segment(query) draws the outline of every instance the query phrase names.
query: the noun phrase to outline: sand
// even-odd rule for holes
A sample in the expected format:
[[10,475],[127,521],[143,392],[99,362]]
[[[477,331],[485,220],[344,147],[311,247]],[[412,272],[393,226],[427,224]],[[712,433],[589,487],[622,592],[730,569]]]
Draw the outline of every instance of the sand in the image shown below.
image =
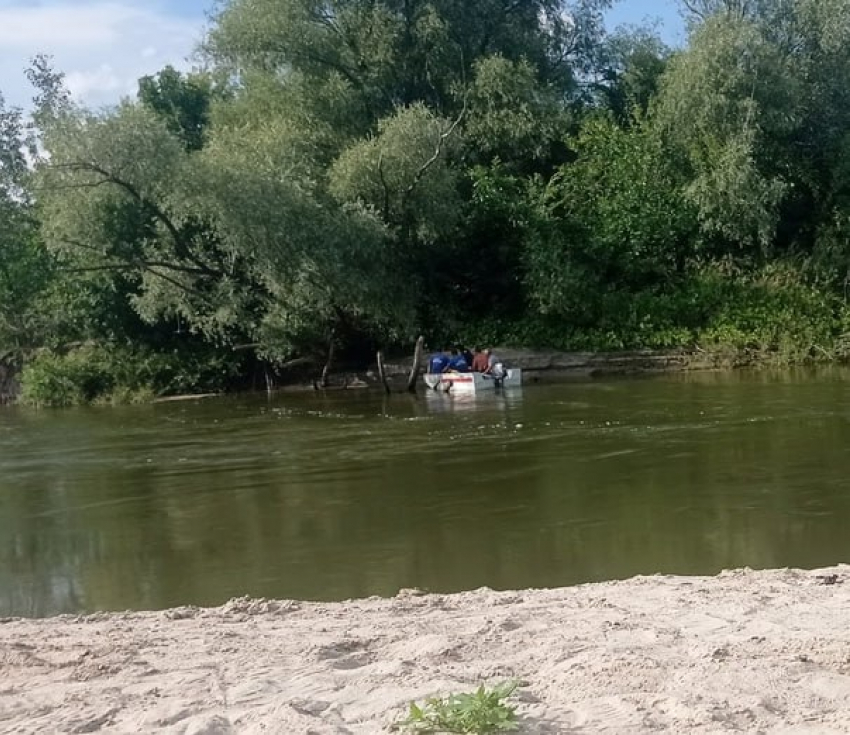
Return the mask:
[[801,733],[850,732],[850,565],[821,570],[729,571],[714,577],[647,577],[561,589],[500,592],[484,589],[451,596],[402,591],[397,597],[325,604],[240,598],[214,609],[187,607],[155,612],[109,613],[39,620],[7,619],[0,621],[0,733],[158,732],[203,735],[234,733],[386,733],[412,700],[517,678],[523,683],[514,696],[524,733],[756,732]]

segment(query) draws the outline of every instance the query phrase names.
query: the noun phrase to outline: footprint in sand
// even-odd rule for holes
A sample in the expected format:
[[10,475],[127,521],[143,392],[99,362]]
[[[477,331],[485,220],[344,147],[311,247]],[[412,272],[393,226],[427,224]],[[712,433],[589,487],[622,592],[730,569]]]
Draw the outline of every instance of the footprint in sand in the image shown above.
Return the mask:
[[617,733],[634,732],[640,730],[643,723],[644,717],[633,705],[618,697],[604,697],[592,700],[587,700],[576,705],[574,726],[589,728],[591,732],[606,733]]
[[327,661],[331,667],[340,670],[347,670],[361,668],[374,662],[375,658],[374,654],[369,651],[370,641],[350,640],[352,641],[343,641],[323,646],[316,651],[316,655],[319,660]]
[[218,715],[204,715],[193,719],[187,725],[183,735],[233,735],[236,731],[230,721],[225,717]]

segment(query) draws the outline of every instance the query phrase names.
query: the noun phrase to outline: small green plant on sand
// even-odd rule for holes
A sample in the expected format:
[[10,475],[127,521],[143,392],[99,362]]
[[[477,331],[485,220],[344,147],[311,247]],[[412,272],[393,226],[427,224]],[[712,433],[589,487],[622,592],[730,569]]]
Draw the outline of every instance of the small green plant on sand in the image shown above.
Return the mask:
[[518,682],[506,682],[491,689],[481,686],[473,693],[451,694],[445,697],[432,697],[427,699],[422,706],[411,703],[408,716],[397,724],[396,728],[406,732],[425,733],[497,733],[517,730],[518,725],[514,707],[505,703],[506,699],[511,696],[518,686]]

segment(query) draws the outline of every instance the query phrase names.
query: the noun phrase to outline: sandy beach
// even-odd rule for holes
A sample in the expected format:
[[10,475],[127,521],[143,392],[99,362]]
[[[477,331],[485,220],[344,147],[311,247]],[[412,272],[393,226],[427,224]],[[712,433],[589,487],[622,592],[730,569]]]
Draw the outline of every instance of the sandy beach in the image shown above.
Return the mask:
[[656,576],[560,589],[500,592],[484,589],[450,596],[404,591],[394,598],[325,603],[236,599],[214,609],[187,607],[155,612],[107,613],[36,620],[3,619],[0,623],[0,728],[3,733],[180,733],[184,735],[222,735],[226,733],[385,733],[405,712],[410,701],[516,678],[523,683],[514,696],[524,733],[754,732],[809,733],[850,732],[850,565],[818,570],[727,571],[715,577]]

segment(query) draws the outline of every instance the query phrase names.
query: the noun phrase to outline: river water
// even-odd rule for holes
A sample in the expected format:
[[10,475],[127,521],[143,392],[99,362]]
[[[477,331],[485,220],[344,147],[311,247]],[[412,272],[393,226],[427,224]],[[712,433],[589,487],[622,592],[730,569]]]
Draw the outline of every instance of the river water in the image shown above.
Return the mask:
[[0,410],[0,615],[40,616],[75,611],[160,608],[183,604],[213,605],[239,595],[328,600],[394,593],[407,586],[450,592],[487,585],[498,589],[565,585],[651,573],[710,574],[729,567],[819,566],[850,560],[850,371],[835,369],[817,372],[712,373],[535,386],[476,397],[384,395],[356,391],[231,397],[151,406],[50,411]]

